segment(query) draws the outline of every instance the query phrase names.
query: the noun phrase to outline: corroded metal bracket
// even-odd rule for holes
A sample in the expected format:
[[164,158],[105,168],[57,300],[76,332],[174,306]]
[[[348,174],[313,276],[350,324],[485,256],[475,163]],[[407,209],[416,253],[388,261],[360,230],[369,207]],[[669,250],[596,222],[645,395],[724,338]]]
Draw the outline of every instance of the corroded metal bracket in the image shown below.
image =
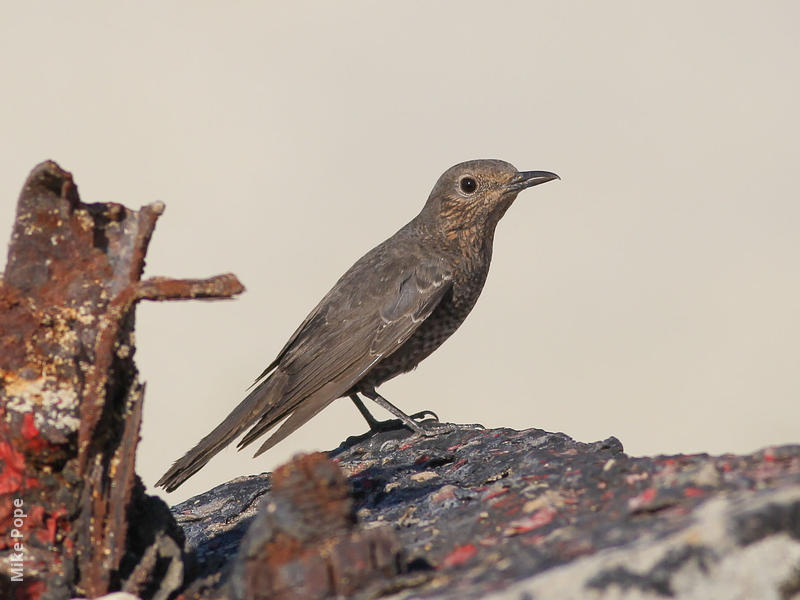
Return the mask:
[[[0,284],[0,597],[7,589],[21,598],[68,598],[77,594],[93,597],[124,587],[132,573],[137,581],[147,580],[140,559],[150,547],[134,547],[166,537],[180,538],[180,531],[167,519],[152,518],[154,499],[145,496],[133,469],[139,433],[143,391],[133,359],[134,306],[140,300],[228,298],[244,291],[236,276],[227,274],[204,280],[141,279],[148,243],[165,205],[156,202],[134,211],[116,203],[82,204],[71,175],[49,160],[37,166],[28,177],[20,196],[5,272]],[[168,595],[171,590],[146,594],[152,597]],[[142,522],[128,523],[134,513]],[[150,549],[148,563],[155,563]]]

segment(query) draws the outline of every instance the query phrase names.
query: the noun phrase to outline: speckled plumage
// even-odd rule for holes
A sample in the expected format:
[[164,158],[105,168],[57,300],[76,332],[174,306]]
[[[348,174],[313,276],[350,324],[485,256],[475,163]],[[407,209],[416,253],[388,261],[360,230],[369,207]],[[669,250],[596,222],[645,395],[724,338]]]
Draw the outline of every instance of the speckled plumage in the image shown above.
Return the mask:
[[[495,227],[520,190],[558,177],[545,171],[519,172],[510,164],[497,160],[479,160],[458,164],[442,174],[419,215],[384,242],[366,254],[345,273],[299,327],[275,359],[257,379],[258,384],[221,424],[172,466],[157,484],[171,492],[241,433],[250,428],[238,445],[244,447],[283,421],[282,425],[259,449],[256,455],[272,447],[337,398],[350,395],[360,405],[356,394],[363,394],[390,409],[414,430],[424,434],[423,428],[380,396],[374,389],[392,377],[410,370],[442,344],[458,328],[476,303],[488,275]],[[371,427],[375,423],[367,413]]]

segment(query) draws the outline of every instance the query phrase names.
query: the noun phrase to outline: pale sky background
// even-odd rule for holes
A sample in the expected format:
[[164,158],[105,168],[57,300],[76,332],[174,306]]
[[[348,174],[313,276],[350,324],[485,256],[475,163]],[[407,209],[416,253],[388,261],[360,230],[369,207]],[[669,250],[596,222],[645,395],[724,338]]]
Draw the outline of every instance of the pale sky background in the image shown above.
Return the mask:
[[[84,202],[116,201],[134,208],[160,199],[167,204],[148,253],[146,276],[202,277],[232,270],[248,289],[234,302],[144,303],[138,309],[137,362],[147,387],[138,470],[149,487],[167,467],[227,415],[308,312],[349,265],[416,215],[442,170],[471,158],[502,158],[522,169],[555,170],[563,179],[523,193],[498,227],[493,266],[482,297],[461,330],[417,370],[382,386],[383,395],[408,412],[433,408],[444,420],[560,431],[586,442],[617,435],[629,453],[747,452],[800,438],[800,2],[601,1],[597,2],[14,2],[5,6],[0,24],[0,232],[8,240],[17,195],[30,168],[49,157],[74,174]],[[348,400],[340,400],[264,457],[228,449],[168,499],[171,504],[236,476],[270,470],[297,452],[331,448],[366,425]]]

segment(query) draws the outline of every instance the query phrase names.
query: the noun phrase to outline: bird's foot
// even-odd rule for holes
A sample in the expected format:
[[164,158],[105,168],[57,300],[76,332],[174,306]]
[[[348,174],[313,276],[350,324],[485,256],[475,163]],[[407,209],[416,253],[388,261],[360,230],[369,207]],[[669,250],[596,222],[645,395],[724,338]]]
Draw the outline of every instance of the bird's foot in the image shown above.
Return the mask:
[[482,430],[486,428],[480,424],[464,424],[444,422],[440,422],[437,415],[431,411],[422,411],[408,416],[412,421],[406,422],[400,419],[391,419],[382,421],[374,420],[370,423],[370,434],[399,430],[404,428],[410,430],[413,434],[424,437],[432,437],[460,430]]
[[373,418],[368,420],[371,432],[375,433],[396,430],[405,427],[416,433],[424,433],[426,426],[433,426],[439,422],[438,415],[432,411],[428,410],[424,410],[407,416],[411,419],[411,423],[400,419],[391,419],[380,421]]
[[421,435],[428,437],[432,437],[437,435],[449,433],[460,430],[482,430],[486,428],[480,424],[463,424],[444,422],[439,422],[437,418],[437,421],[420,423]]

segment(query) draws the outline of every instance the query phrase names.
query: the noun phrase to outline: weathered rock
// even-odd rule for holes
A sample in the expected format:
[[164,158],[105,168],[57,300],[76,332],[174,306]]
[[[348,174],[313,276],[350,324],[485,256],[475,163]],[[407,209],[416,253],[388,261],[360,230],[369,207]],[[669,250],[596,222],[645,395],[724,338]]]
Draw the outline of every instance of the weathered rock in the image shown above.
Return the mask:
[[[394,585],[396,597],[467,598],[502,597],[535,598],[791,598],[800,588],[800,446],[772,448],[746,456],[679,455],[642,458],[628,457],[615,437],[591,444],[575,442],[566,435],[534,430],[462,430],[433,438],[415,438],[402,430],[349,440],[331,454],[348,477],[358,521],[363,528],[390,524],[406,555],[405,574],[370,594],[388,594]],[[200,572],[209,576],[230,559],[254,513],[257,499],[266,506],[275,499],[267,475],[238,479],[172,508],[200,560]]]
[[367,529],[357,528],[350,491],[342,471],[322,453],[298,457],[275,471],[269,501],[263,505],[242,542],[228,581],[228,596],[237,600],[348,597],[400,574],[402,565],[402,550],[390,526]]

